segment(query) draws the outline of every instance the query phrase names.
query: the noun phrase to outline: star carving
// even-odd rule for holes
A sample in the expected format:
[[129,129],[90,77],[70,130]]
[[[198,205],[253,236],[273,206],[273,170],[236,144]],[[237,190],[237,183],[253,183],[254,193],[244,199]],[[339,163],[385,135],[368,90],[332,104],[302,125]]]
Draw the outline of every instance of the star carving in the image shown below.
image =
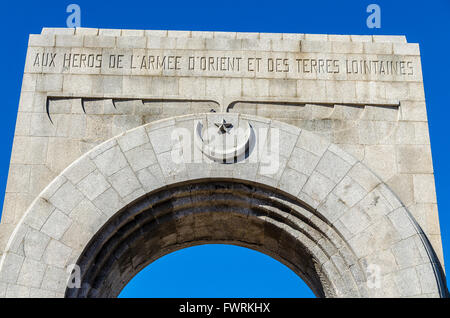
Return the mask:
[[224,120],[226,119],[222,119],[222,122],[216,123],[215,122],[215,126],[219,128],[219,130],[218,130],[220,134],[224,134],[229,132],[232,128],[234,126],[230,123],[228,123]]

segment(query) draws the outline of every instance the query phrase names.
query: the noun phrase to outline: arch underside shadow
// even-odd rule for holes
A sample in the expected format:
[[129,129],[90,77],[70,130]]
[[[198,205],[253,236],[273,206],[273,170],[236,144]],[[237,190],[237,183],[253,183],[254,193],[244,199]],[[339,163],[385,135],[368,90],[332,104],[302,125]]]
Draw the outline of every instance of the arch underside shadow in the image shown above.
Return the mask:
[[203,244],[224,243],[250,248],[270,256],[289,267],[305,282],[318,297],[362,297],[367,296],[365,273],[360,266],[355,255],[336,230],[312,208],[279,190],[251,182],[239,182],[223,179],[209,179],[180,183],[145,195],[115,214],[97,233],[91,240],[79,258],[77,263],[81,269],[81,288],[67,288],[65,297],[116,297],[130,280],[140,271],[153,261],[167,254],[183,248]]

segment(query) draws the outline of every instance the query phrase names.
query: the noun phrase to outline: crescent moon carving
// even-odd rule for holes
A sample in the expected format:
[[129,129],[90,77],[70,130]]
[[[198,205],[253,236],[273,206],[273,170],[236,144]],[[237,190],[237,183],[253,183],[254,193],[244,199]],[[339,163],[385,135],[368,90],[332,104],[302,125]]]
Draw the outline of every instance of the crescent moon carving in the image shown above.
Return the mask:
[[223,163],[236,163],[248,157],[250,151],[254,148],[256,136],[253,128],[249,122],[247,122],[247,126],[244,132],[241,136],[233,135],[233,145],[220,145],[208,143],[203,136],[203,124],[198,120],[195,130],[194,142],[196,147],[204,154],[213,161]]

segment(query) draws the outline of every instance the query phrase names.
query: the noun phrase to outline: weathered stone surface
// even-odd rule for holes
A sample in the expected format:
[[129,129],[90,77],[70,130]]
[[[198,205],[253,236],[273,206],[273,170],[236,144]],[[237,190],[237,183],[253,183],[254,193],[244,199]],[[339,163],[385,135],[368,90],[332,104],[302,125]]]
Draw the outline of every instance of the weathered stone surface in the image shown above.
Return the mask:
[[[111,271],[104,286],[90,295],[113,296],[144,261],[159,257],[175,248],[215,241],[237,242],[290,261],[308,275],[304,277],[320,296],[372,297],[445,296],[437,264],[443,260],[419,49],[418,45],[407,43],[404,36],[370,36],[90,29],[44,29],[41,35],[30,36],[1,225],[0,297],[61,297],[66,293],[67,266],[82,261],[83,252],[96,232],[103,238],[112,236],[126,247],[116,251],[118,267]],[[381,267],[382,288],[368,289],[367,272],[372,264]],[[141,222],[139,218],[153,218],[152,213],[142,214],[141,200],[149,200],[158,216],[158,224]],[[119,219],[132,221],[140,231],[126,237]],[[223,136],[247,137],[246,143],[238,139],[221,147],[216,144]],[[163,194],[172,198],[169,205],[155,206]],[[313,270],[312,258],[320,263],[321,274]],[[135,253],[133,260],[121,258],[124,253]],[[324,286],[320,275],[324,275],[332,286]],[[178,208],[175,216],[163,214]],[[433,248],[439,259],[426,252]],[[183,145],[180,131],[187,134]],[[147,238],[146,243],[131,243]]]

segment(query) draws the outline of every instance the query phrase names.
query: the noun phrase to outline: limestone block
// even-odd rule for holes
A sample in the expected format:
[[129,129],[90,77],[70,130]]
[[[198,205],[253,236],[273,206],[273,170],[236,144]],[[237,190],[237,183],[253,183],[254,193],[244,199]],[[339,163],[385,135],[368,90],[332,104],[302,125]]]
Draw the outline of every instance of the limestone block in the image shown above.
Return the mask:
[[97,35],[86,35],[84,36],[83,45],[85,47],[91,48],[104,47],[108,47],[112,48],[116,46],[116,38],[115,36],[103,35],[95,36]]
[[[133,76],[127,76],[123,78],[122,87],[123,92],[127,92],[127,94],[134,95],[150,94],[151,92],[150,88],[152,84],[152,79],[147,77],[137,76],[131,77]],[[157,95],[159,94],[154,94]]]
[[326,81],[326,93],[328,98],[335,101],[337,103],[345,103],[345,100],[352,100],[356,99],[356,86],[355,82],[335,81]]
[[194,38],[213,38],[214,36],[214,32],[208,31],[191,31],[191,37]]
[[63,75],[61,74],[40,74],[42,75],[38,75],[38,76],[35,87],[36,91],[40,91],[45,92],[49,91],[54,92],[61,91],[63,87]]
[[345,176],[352,166],[346,161],[334,153],[330,151],[326,151],[319,162],[315,170],[328,178],[334,182],[337,183]]
[[272,96],[288,96],[293,97],[297,96],[297,84],[295,80],[279,79],[273,79],[269,80],[269,95]]
[[396,273],[393,277],[396,285],[401,295],[401,296],[405,297],[409,296],[420,295],[421,292],[420,287],[420,282],[415,268],[406,268]]
[[[286,166],[287,162],[287,158],[277,153],[269,152],[264,153],[265,159],[261,160],[261,163],[259,167],[256,181],[260,181],[267,182],[271,185],[275,187],[278,183],[281,176]],[[232,171],[229,172],[232,174]]]
[[26,258],[30,258],[39,261],[41,258],[51,238],[47,235],[40,231],[31,229],[25,237],[23,245],[24,253]]
[[81,180],[87,176],[96,169],[96,167],[94,163],[87,157],[83,157],[77,160],[78,164],[74,165],[69,169],[64,171],[64,175],[74,184],[76,184]]
[[36,229],[37,230],[41,229],[41,228],[50,215],[52,214],[55,209],[55,207],[48,202],[48,201],[41,198],[38,198],[35,202],[35,208],[34,213],[28,213],[24,221],[24,222],[32,228]]
[[392,248],[393,253],[396,259],[396,261],[400,269],[409,267],[422,263],[422,258],[418,249],[417,248],[414,238],[409,238],[401,241],[395,244]]
[[[356,87],[356,96],[357,100],[366,103],[370,102],[376,104],[382,102],[386,100],[386,86],[384,83],[372,81],[356,81],[355,85]],[[383,108],[384,111],[387,108]],[[367,108],[369,106],[366,106],[366,110]]]
[[71,221],[71,219],[66,215],[60,211],[58,210],[54,210],[45,223],[42,228],[42,232],[53,238],[57,240],[59,240],[70,225]]
[[390,220],[391,221],[403,240],[408,238],[414,235],[415,231],[414,225],[404,212],[405,208],[400,208],[391,212],[388,216]]
[[4,264],[3,265],[5,269],[2,273],[1,278],[2,282],[9,283],[15,283],[18,277],[21,266],[23,263],[24,257],[13,253],[10,253],[8,258],[6,259]]
[[[304,40],[305,36],[305,34],[289,33],[283,33],[282,35],[282,39],[297,40]],[[256,34],[258,33],[253,33]]]
[[102,174],[98,170],[94,170],[94,171],[80,181],[76,186],[88,199],[92,200],[102,193],[111,186],[110,185]]
[[[233,171],[233,178],[235,179],[246,180],[250,180],[255,181],[258,169],[258,165],[256,164],[248,164],[246,165],[242,164],[238,164],[234,170]],[[199,169],[197,169],[197,176],[201,176],[205,174],[202,168]],[[191,173],[191,169],[189,165],[187,168],[188,169],[188,173],[190,177],[195,178],[196,176]]]
[[79,157],[82,155],[79,145],[79,141],[66,138],[57,137],[57,138],[49,138],[47,157],[48,156],[47,164],[50,169],[58,174],[60,172]]
[[305,34],[305,40],[310,41],[319,41],[323,42],[324,41],[328,41],[329,39],[328,35],[326,34]]
[[373,35],[372,38],[373,38],[373,42],[383,42],[402,43],[406,43],[406,41],[407,41],[405,36],[389,35]]
[[67,274],[65,269],[57,268],[59,267],[48,266],[44,275],[44,276],[41,287],[42,288],[46,290],[53,291],[61,291],[66,286],[67,280]]
[[31,288],[23,286],[17,285],[9,285],[6,291],[6,297],[13,298],[25,298],[29,297],[30,289]]
[[111,187],[104,192],[96,198],[93,202],[96,207],[101,210],[104,215],[110,216],[117,212],[123,204],[122,200],[117,192]]
[[[160,165],[152,165],[152,166],[142,169],[136,172],[137,177],[142,185],[145,191],[149,192],[160,187],[165,184],[164,177],[164,176],[159,166]],[[192,172],[192,168],[189,168],[188,171],[190,173]]]
[[410,100],[423,101],[425,101],[425,95],[423,83],[408,83],[409,88],[409,92],[408,97]]
[[304,129],[301,133],[296,145],[298,147],[306,150],[320,157],[321,157],[329,146],[330,144],[327,140],[320,138],[316,138],[318,137],[314,134]]
[[[124,153],[131,167],[134,171],[138,171],[151,165],[157,162],[155,154],[152,147],[149,142]],[[144,162],[142,158],[147,158]]]
[[388,180],[397,173],[396,164],[395,146],[385,145],[376,145],[372,146],[368,146],[365,148],[366,152],[365,158],[363,162],[369,167],[378,175],[384,180]]
[[41,31],[41,34],[53,35],[54,34],[59,34],[74,35],[75,33],[75,28],[51,28],[43,27]]
[[322,202],[335,186],[337,184],[318,172],[314,171],[303,188],[302,191],[312,199],[317,202]]
[[230,96],[241,96],[242,92],[242,79],[236,79],[232,78],[228,79],[218,78],[206,78],[206,95],[213,96],[222,95],[226,94]]
[[307,175],[300,173],[297,171],[293,169],[286,168],[283,173],[279,182],[279,188],[295,196],[297,195],[302,188],[306,182],[308,178]]
[[11,155],[11,162],[17,164],[34,164],[36,165],[45,163],[47,158],[47,148],[48,140],[44,137],[22,137],[16,136]]
[[[67,260],[71,254],[72,250],[70,247],[66,246],[58,241],[54,240],[51,240],[48,245],[43,255],[43,260],[46,264],[57,267],[62,268],[66,265]],[[44,271],[42,271],[42,276],[44,275]],[[37,285],[33,287],[38,287]]]
[[99,29],[98,35],[101,36],[120,36],[121,34],[121,30],[119,29]]
[[205,96],[206,94],[206,79],[204,78],[180,78],[179,81],[179,91],[180,95],[188,97]]
[[231,50],[241,50],[242,48],[242,41],[239,39],[218,38],[210,39],[206,38],[208,39],[205,39],[205,48],[208,50],[224,50],[222,51]]
[[45,271],[45,265],[33,259],[25,258],[25,259],[22,265],[21,272],[18,279],[17,283],[22,285],[36,287],[40,287]]
[[169,127],[165,127],[158,129],[153,130],[149,132],[148,133],[148,134],[154,150],[156,154],[158,154],[169,151],[172,149],[172,143],[167,141],[171,138],[172,134],[173,127],[171,126],[167,126]]
[[178,163],[173,160],[171,151],[168,151],[163,153],[157,154],[157,159],[161,168],[163,174],[167,182],[182,181],[187,178],[186,167],[184,163]]
[[[406,173],[433,173],[433,169],[432,164],[430,148],[429,146],[415,145],[400,145],[396,147],[397,164],[399,172]],[[411,160],[412,157],[415,160]]]
[[70,218],[83,227],[87,231],[91,233],[95,233],[106,221],[106,217],[92,202],[87,200],[83,200],[71,211]]
[[111,128],[111,133],[114,137],[114,135],[118,135],[126,131],[134,128],[137,127],[143,123],[143,121],[142,116],[128,115],[118,115],[113,117],[113,120]]
[[364,48],[364,53],[367,54],[393,54],[393,44],[391,43],[369,43],[363,42]]
[[[148,37],[147,42],[147,48],[152,49],[176,49],[178,40],[177,38],[157,37]],[[190,43],[189,39],[185,38],[182,38],[186,43]],[[204,49],[204,41],[202,41],[202,45]]]
[[83,45],[83,36],[81,35],[58,35],[58,33],[55,37],[55,46],[58,47],[82,47]]
[[[83,199],[83,194],[78,190],[75,187],[70,181],[66,181],[62,186],[58,188],[54,195],[51,196],[49,200],[54,206],[60,210],[55,215],[56,210],[52,215],[55,214],[54,218],[58,218],[54,221],[66,220],[59,214],[63,213],[67,215],[71,212],[74,207]],[[65,197],[70,193],[70,198]]]
[[370,106],[365,106],[364,111],[364,113],[362,119],[368,120],[379,121],[398,121],[399,119],[399,109],[396,107],[392,107]]
[[319,207],[320,211],[321,214],[328,220],[333,223],[334,222],[338,219],[345,213],[348,208],[348,206],[338,197],[334,194],[332,193],[331,192],[321,204]]
[[118,143],[122,150],[123,151],[125,152],[129,150],[142,145],[149,142],[149,139],[147,134],[144,128],[141,127],[133,130],[124,135],[119,137],[118,139]]
[[53,125],[51,123],[48,119],[47,115],[43,113],[36,113],[31,116],[31,123],[30,132],[31,136],[54,136],[56,133],[56,127]]
[[31,288],[30,291],[29,297],[32,298],[58,298],[57,294],[54,292],[48,291],[43,289],[35,288]]
[[79,95],[85,94],[89,96],[92,92],[94,84],[94,79],[93,75],[80,75],[82,74],[73,75],[65,74],[63,81],[63,92],[70,94]]
[[14,164],[16,165],[11,165],[10,169],[9,176],[6,188],[6,192],[22,192],[22,190],[27,188],[30,175],[31,167],[32,166],[26,165]]
[[336,187],[333,191],[333,193],[336,197],[340,199],[340,201],[350,208],[360,201],[362,198],[366,196],[367,192],[361,186],[348,176],[346,176]]
[[126,160],[122,152],[118,146],[113,146],[115,147],[110,148],[94,158],[93,160],[101,172],[106,176],[110,176],[128,165]]
[[269,80],[265,79],[242,79],[242,95],[245,96],[258,96],[262,97],[269,96]]
[[398,100],[403,100],[408,99],[409,93],[409,87],[408,83],[398,82],[392,82],[386,88],[386,97],[387,99]]
[[352,43],[353,42],[371,42],[373,41],[372,36],[368,35],[350,35]]
[[301,42],[301,52],[310,53],[331,53],[333,50],[332,46],[332,42],[323,41],[319,41],[314,39],[310,39],[311,35],[305,34],[305,40]]
[[191,35],[191,31],[177,30],[170,30],[168,31],[167,32],[167,37],[171,37],[182,38],[190,37]]
[[[84,248],[84,242],[90,238],[93,234],[93,233],[89,231],[86,227],[80,224],[75,221],[73,221],[70,226],[61,239],[61,243],[71,248],[72,250],[72,256],[74,253],[74,251],[78,251]],[[70,264],[70,256],[67,263]]]
[[406,122],[400,121],[397,125],[395,132],[395,136],[392,136],[396,139],[394,140],[395,144],[403,145],[414,144],[416,143],[415,128],[415,124],[410,122]]
[[272,51],[289,52],[299,52],[301,47],[301,42],[298,40],[287,40],[289,39],[277,40],[273,39],[272,41],[271,39],[271,45]]
[[396,194],[392,192],[392,191],[385,183],[381,183],[377,186],[376,191],[385,199],[389,206],[391,210],[393,210],[403,206],[402,202],[401,202]]
[[415,122],[414,124],[415,138],[415,143],[425,145],[429,145],[430,143],[430,139],[429,135],[428,124],[425,122]]
[[351,41],[351,37],[350,35],[334,34],[329,34],[328,36],[328,40],[334,42],[349,42]]
[[272,41],[269,39],[265,39],[247,38],[243,38],[241,41],[242,48],[243,50],[258,51],[270,51],[272,46]]
[[205,48],[205,39],[199,38],[177,38],[173,39],[171,38],[167,38],[167,40],[175,40],[175,47],[173,48],[184,50],[204,50]]
[[123,198],[132,193],[141,187],[139,181],[136,177],[132,170],[127,166],[122,169],[118,171],[111,175],[108,179],[111,184],[120,196]]
[[396,55],[420,55],[420,53],[419,44],[413,43],[394,43],[393,46],[393,53]]
[[42,47],[53,47],[55,44],[55,35],[50,34],[40,35],[36,35],[30,34],[29,39],[28,46],[33,47],[33,46]]
[[[31,165],[31,171],[29,183],[29,194],[33,196],[37,196],[57,175],[46,166],[42,165]],[[21,206],[22,211],[20,212],[22,213],[26,210],[27,206]]]
[[259,33],[259,38],[265,40],[263,39],[278,40],[282,39],[282,33]]
[[350,232],[351,236],[347,237],[349,238],[354,235],[359,233],[363,229],[367,227],[370,223],[370,218],[358,204],[341,215],[340,219],[341,223],[345,226],[346,230]]
[[374,190],[365,197],[357,204],[368,216],[373,222],[381,219],[387,215],[394,210],[390,205],[388,201],[384,198],[380,192],[376,190]]
[[410,204],[414,203],[414,198],[413,177],[411,174],[396,174],[385,183],[399,196],[405,206],[409,206]]
[[[309,176],[315,168],[320,159],[320,157],[310,152],[297,147],[295,147],[289,160],[287,166],[301,173],[301,174]],[[303,131],[302,134],[303,136]]]
[[435,188],[434,175],[432,174],[416,174],[413,176],[414,184],[414,198],[416,202],[423,203],[436,203],[436,197]]
[[138,30],[126,29],[122,29],[121,36],[126,36],[140,37],[144,36],[144,30]]
[[75,29],[75,34],[80,35],[98,35],[99,31],[99,29],[95,28],[89,28],[79,27]]
[[361,42],[351,42],[339,41],[333,40],[332,45],[332,49],[333,53],[343,54],[342,53],[358,54],[362,54],[364,50],[363,43]]
[[416,266],[417,275],[418,275],[421,287],[422,293],[423,294],[437,294],[438,292],[437,288],[436,288],[435,284],[432,284],[431,280],[428,278],[433,276],[434,274],[433,268],[428,264],[422,264],[424,265],[420,265]]

